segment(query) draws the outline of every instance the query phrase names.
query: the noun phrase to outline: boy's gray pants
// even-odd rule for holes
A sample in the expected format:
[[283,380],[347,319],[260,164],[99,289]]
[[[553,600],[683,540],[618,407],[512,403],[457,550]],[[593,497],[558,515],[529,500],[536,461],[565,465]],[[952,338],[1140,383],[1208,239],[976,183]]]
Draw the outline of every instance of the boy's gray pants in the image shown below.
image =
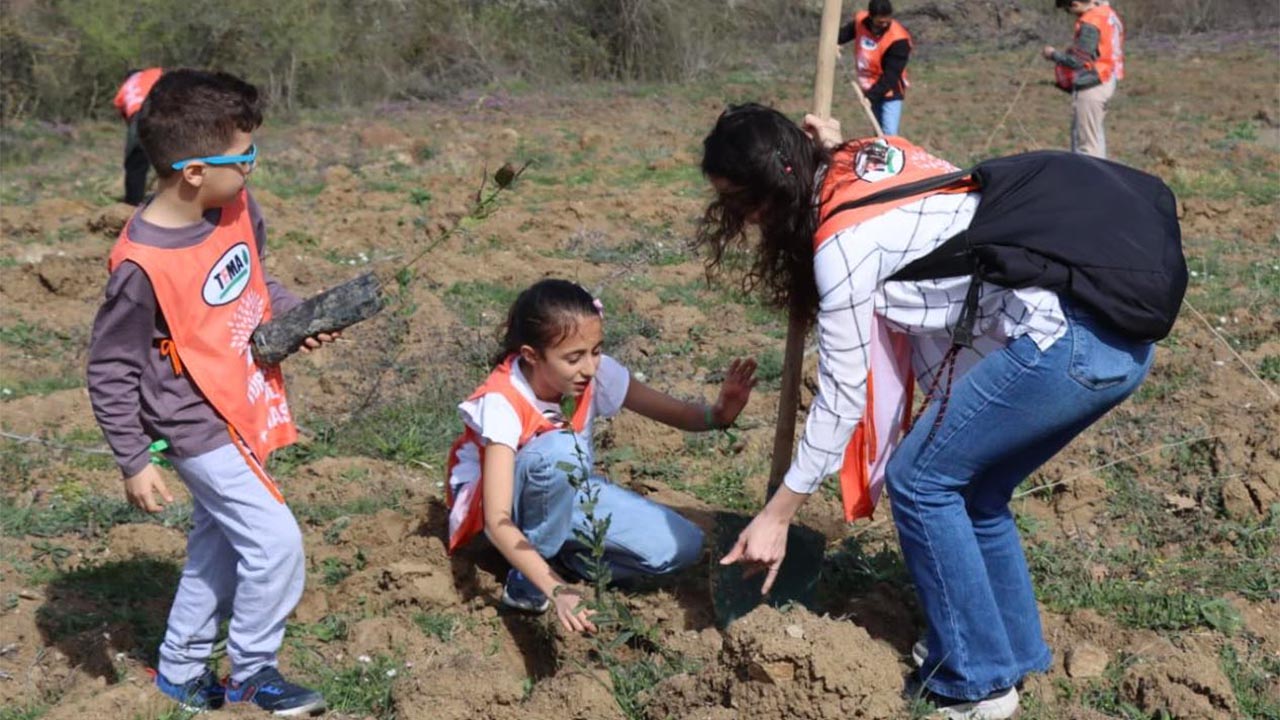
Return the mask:
[[192,458],[169,458],[193,497],[193,526],[188,539],[187,559],[170,614],[164,640],[160,648],[159,672],[172,682],[180,684],[203,674],[222,621],[230,617],[227,648],[232,680],[239,683],[267,665],[275,665],[277,653],[283,639],[286,620],[301,597],[306,576],[301,532],[289,507],[268,487],[265,472],[261,479],[233,443]]

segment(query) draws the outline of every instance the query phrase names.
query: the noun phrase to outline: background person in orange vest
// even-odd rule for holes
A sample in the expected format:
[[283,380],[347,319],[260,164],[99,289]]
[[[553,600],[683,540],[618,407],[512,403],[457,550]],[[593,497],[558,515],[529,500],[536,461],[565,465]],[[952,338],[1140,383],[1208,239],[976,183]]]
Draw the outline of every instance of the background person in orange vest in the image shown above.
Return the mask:
[[493,371],[482,385],[458,407],[464,430],[450,450],[448,461],[451,553],[482,531],[510,563],[501,600],[506,607],[538,614],[553,606],[564,630],[583,633],[595,630],[578,588],[567,583],[552,563],[590,578],[584,556],[590,549],[579,540],[578,531],[591,532],[582,504],[595,492],[595,520],[608,520],[603,561],[613,580],[678,572],[702,557],[703,534],[698,527],[674,511],[592,473],[592,422],[625,409],[689,433],[730,427],[745,406],[756,381],[754,359],[731,361],[715,404],[681,401],[646,385],[603,351],[604,307],[576,282],[547,278],[522,291],[509,310]]
[[[95,416],[123,474],[126,499],[150,513],[174,501],[158,469],[148,461],[153,441],[168,443],[166,455],[191,493],[193,509],[186,562],[168,619],[155,679],[158,689],[189,709],[213,708],[227,702],[250,702],[278,714],[303,714],[326,705],[320,693],[283,680],[276,666],[287,618],[301,597],[306,571],[301,532],[277,485],[263,470],[268,453],[297,439],[278,366],[258,365],[248,345],[256,325],[301,302],[262,270],[266,223],[245,186],[258,154],[251,135],[262,123],[262,104],[257,88],[229,74],[180,69],[163,74],[137,117],[139,139],[159,178],[158,192],[128,221],[110,257],[105,299],[94,321],[87,368],[88,390]],[[208,662],[223,621],[228,621],[229,684],[225,688]],[[307,338],[304,349],[316,348],[330,336]]]
[[[844,494],[846,470],[871,481],[882,466],[904,558],[929,627],[914,653],[920,667],[910,687],[948,718],[1010,719],[1018,710],[1018,685],[1025,676],[1053,666],[1010,502],[1015,487],[1093,422],[1135,390],[1150,366],[1154,345],[1122,337],[1064,296],[1040,287],[1012,288],[977,282],[968,275],[916,281],[893,280],[895,273],[971,226],[982,194],[961,187],[838,212],[842,205],[884,189],[949,173],[955,167],[900,137],[841,142],[838,123],[807,116],[804,130],[779,112],[755,104],[726,109],[705,141],[701,169],[717,193],[696,235],[714,269],[729,251],[753,259],[748,272],[771,302],[817,322],[819,388],[808,409],[802,441],[780,488],[746,528],[721,563],[741,562],[767,572],[762,590],[768,592],[786,553],[787,529],[799,508],[828,475],[839,473]],[[909,409],[912,374],[929,393],[929,403],[909,431],[896,440]],[[952,351],[967,307],[972,313],[973,346]]]
[[125,183],[124,202],[135,206],[141,203],[145,195],[149,163],[138,137],[136,118],[152,88],[164,72],[161,68],[149,68],[142,70],[129,70],[112,103],[127,123],[127,134],[124,155]]
[[893,8],[890,0],[870,0],[867,10],[856,12],[853,21],[840,28],[838,43],[842,45],[855,40],[856,81],[859,87],[869,99],[876,117],[886,135],[898,135],[904,95],[909,84],[906,71],[913,43],[909,32],[893,16]]
[[1062,51],[1046,45],[1042,53],[1045,58],[1055,63],[1055,81],[1058,87],[1073,94],[1073,114],[1071,130],[1071,151],[1103,158],[1108,157],[1104,126],[1107,104],[1115,92],[1117,81],[1124,78],[1124,27],[1118,15],[1108,3],[1095,0],[1056,0],[1056,6],[1076,16],[1074,44]]

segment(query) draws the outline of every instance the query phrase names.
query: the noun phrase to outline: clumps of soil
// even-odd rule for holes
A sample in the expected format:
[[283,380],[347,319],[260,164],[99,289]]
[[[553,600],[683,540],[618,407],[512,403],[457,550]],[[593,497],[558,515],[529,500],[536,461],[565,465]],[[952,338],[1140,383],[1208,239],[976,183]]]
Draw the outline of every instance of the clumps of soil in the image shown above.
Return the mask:
[[1126,671],[1122,685],[1124,694],[1145,712],[1153,714],[1160,712],[1188,720],[1197,720],[1238,716],[1238,709],[1231,685],[1211,652],[1185,650],[1169,646],[1166,651],[1147,661],[1140,661]]
[[699,717],[742,717],[744,713],[762,720],[831,720],[847,718],[901,718],[906,712],[902,695],[903,677],[897,653],[887,644],[873,639],[864,629],[847,620],[815,615],[799,607],[784,612],[764,605],[730,625],[725,632],[718,664],[695,675],[677,675],[660,684],[650,693],[648,709],[655,717],[684,717],[697,707]]

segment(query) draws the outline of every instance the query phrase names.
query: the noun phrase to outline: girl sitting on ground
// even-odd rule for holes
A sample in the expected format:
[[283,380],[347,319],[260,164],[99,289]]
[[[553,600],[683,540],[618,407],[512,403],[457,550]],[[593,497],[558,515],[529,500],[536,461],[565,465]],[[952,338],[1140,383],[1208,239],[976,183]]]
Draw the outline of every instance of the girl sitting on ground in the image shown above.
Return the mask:
[[592,421],[614,415],[624,408],[684,431],[702,431],[729,427],[743,409],[756,382],[754,359],[733,359],[714,405],[681,401],[643,384],[603,351],[603,311],[601,303],[575,282],[547,278],[522,291],[510,309],[490,376],[458,409],[465,427],[449,453],[450,553],[483,531],[512,566],[507,575],[501,602],[515,609],[540,614],[553,605],[566,631],[595,631],[580,590],[566,582],[551,561],[586,577],[589,550],[573,536],[575,528],[590,532],[583,505],[589,491],[598,494],[593,513],[598,518],[611,517],[606,534],[604,560],[613,579],[673,573],[691,565],[701,554],[704,536],[698,527],[675,512],[592,473]]

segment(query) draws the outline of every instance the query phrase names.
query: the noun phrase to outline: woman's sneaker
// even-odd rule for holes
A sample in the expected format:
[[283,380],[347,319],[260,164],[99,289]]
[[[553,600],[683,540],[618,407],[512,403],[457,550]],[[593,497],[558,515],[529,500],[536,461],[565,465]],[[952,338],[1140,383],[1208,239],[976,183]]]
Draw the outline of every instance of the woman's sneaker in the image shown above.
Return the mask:
[[321,712],[326,706],[324,698],[319,692],[286,681],[275,666],[266,666],[240,683],[228,682],[226,689],[226,699],[228,703],[251,703],[278,716],[298,716]]
[[923,637],[914,643],[911,650],[911,658],[916,668],[921,668],[927,659],[928,651],[926,640]]
[[195,712],[220,708],[225,702],[225,688],[218,680],[215,672],[207,668],[203,674],[184,683],[174,683],[156,670],[149,670],[153,673],[156,686],[163,693],[178,702],[184,710]]
[[508,607],[525,612],[540,614],[546,611],[551,605],[549,598],[521,573],[512,567],[508,573],[501,598],[501,602]]
[[948,720],[1007,720],[1016,714],[1019,704],[1019,697],[1016,688],[997,690],[980,700],[963,700],[939,695],[921,687],[921,692],[914,697],[932,706],[935,709],[924,717],[933,719]]

